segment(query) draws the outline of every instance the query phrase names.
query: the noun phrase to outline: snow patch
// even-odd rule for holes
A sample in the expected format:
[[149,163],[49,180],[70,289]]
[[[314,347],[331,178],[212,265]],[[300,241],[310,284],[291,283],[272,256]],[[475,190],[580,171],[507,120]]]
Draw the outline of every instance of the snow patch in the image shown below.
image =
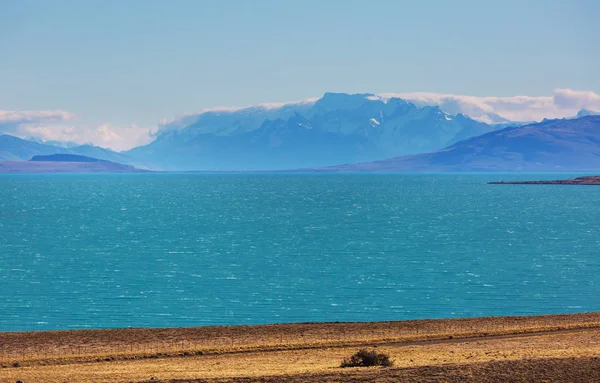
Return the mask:
[[367,100],[374,101],[379,101],[385,103],[390,99],[388,97],[388,99],[381,97],[378,95],[370,95],[366,97]]

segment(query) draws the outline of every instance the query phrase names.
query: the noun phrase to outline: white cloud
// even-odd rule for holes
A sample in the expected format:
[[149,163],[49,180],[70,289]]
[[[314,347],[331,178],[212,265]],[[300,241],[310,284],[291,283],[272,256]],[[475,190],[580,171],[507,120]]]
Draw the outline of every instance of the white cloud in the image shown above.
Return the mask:
[[91,142],[102,147],[108,147],[118,151],[131,149],[131,148],[147,144],[154,140],[154,135],[157,131],[157,127],[146,128],[133,124],[122,126],[115,126],[108,124],[102,124],[91,131]]
[[597,94],[591,91],[576,91],[568,89],[555,89],[553,97],[554,104],[562,108],[569,109],[590,109],[596,111],[600,111],[600,95]]
[[[446,112],[452,114],[462,113],[480,121],[488,123],[499,123],[511,121],[520,122],[540,121],[546,118],[556,118],[573,117],[582,109],[588,109],[594,111],[600,111],[600,95],[590,91],[578,91],[567,89],[558,89],[548,96],[523,96],[501,97],[492,96],[484,97],[461,95],[420,92],[408,93],[384,93],[366,97],[370,99],[377,99],[386,102],[391,98],[401,98],[419,105],[437,105]],[[270,117],[276,117],[278,111],[286,108],[297,108],[314,104],[319,98],[313,98],[300,101],[281,103],[266,103],[248,107],[220,107],[205,109],[198,113],[185,114],[169,120],[163,120],[160,124],[160,132],[172,129],[180,129],[196,121],[198,117],[206,113],[224,113],[247,112],[247,119],[250,115],[265,116],[271,113]]]
[[241,107],[216,107],[204,109],[201,113],[210,112],[234,112],[244,110],[269,110],[278,109],[290,106],[293,107],[305,105],[310,105],[315,103],[320,98],[311,98],[302,100],[287,102],[281,102],[263,103],[251,106]]
[[501,97],[481,97],[449,94],[427,93],[389,93],[376,95],[384,101],[393,97],[402,98],[420,105],[437,105],[449,113],[462,113],[479,120],[490,123],[500,122],[504,119],[512,121],[540,121],[545,118],[559,118],[575,116],[579,110],[584,109],[595,111],[600,111],[600,95],[590,91],[578,91],[567,89],[556,89],[551,96],[543,96],[539,97],[525,96]]
[[188,113],[181,114],[173,118],[166,118],[159,122],[159,130],[162,132],[170,130],[176,130],[181,129],[188,125],[194,123],[202,114],[211,114],[215,115],[230,114],[237,112],[246,112],[246,116],[254,115],[263,116],[270,118],[277,118],[280,111],[287,109],[300,109],[303,107],[309,107],[321,98],[310,98],[298,101],[262,103],[250,106],[238,107],[233,107],[221,106],[202,109],[200,112]]
[[4,111],[0,110],[0,124],[10,123],[41,122],[57,122],[71,120],[75,118],[74,114],[62,110],[46,111]]
[[24,138],[33,136],[44,141],[54,141],[73,142],[79,144],[92,144],[119,151],[128,149],[151,142],[156,131],[157,127],[146,128],[133,124],[125,126],[115,126],[108,124],[101,124],[96,127],[74,122],[76,115],[62,110],[50,111],[0,111],[0,132]]
[[106,123],[98,126],[90,127],[59,125],[29,124],[21,125],[18,130],[19,136],[23,137],[32,136],[47,141],[57,141],[74,142],[80,144],[90,144],[119,151],[127,150],[140,145],[144,145],[150,143],[153,139],[153,134],[156,133],[156,127],[150,128],[144,128],[134,124],[123,126],[114,126]]

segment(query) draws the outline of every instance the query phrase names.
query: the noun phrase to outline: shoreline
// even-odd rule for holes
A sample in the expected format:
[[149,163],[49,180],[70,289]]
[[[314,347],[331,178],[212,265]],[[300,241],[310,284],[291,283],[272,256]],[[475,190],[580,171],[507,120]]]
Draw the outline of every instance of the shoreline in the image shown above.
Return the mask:
[[564,319],[571,320],[576,317],[584,317],[597,319],[600,325],[600,311],[585,311],[584,312],[517,315],[482,316],[472,317],[453,317],[431,318],[389,320],[377,321],[339,321],[317,322],[281,322],[275,323],[241,324],[211,325],[164,327],[123,327],[91,328],[82,327],[69,329],[18,330],[0,331],[0,337],[9,334],[28,334],[61,333],[100,332],[135,331],[183,331],[209,329],[213,330],[226,329],[251,329],[285,327],[324,326],[356,326],[389,325],[429,324],[451,322],[489,321],[492,322],[503,320],[509,321],[526,320],[530,321],[538,319],[543,321]]
[[586,186],[600,185],[600,176],[585,176],[572,179],[560,180],[536,181],[496,181],[490,182],[487,184],[502,185],[562,185],[588,185]]

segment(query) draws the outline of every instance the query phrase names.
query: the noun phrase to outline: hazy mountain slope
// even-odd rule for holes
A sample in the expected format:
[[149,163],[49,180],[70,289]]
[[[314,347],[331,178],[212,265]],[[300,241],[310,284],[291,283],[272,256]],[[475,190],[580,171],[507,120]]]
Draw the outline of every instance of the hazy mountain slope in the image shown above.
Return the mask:
[[577,114],[575,118],[578,118],[591,115],[600,115],[600,112],[586,109],[581,109]]
[[84,162],[88,163],[97,162],[106,162],[106,160],[102,160],[95,158],[84,156],[72,154],[53,154],[51,155],[36,155],[31,158],[30,162]]
[[380,172],[403,171],[575,171],[600,171],[600,117],[592,115],[574,119],[546,120],[540,123],[517,127],[503,129],[459,142],[445,149],[431,153],[401,157],[367,163],[329,167],[323,171],[369,171]]
[[146,172],[145,170],[141,170],[129,165],[121,164],[109,161],[86,162],[44,161],[0,161],[0,173],[135,173]]
[[27,139],[26,140],[43,144],[53,146],[66,148],[70,148],[78,146],[80,146],[81,145],[71,141],[65,141],[47,140],[43,140],[36,137],[30,136],[23,139]]
[[69,153],[76,154],[84,156],[93,157],[99,159],[111,161],[120,163],[129,164],[134,164],[135,160],[126,154],[115,152],[111,150],[102,148],[97,146],[89,145],[82,145],[70,148],[69,149]]
[[46,143],[37,142],[29,139],[27,140],[4,134],[0,135],[0,160],[9,161],[27,161],[36,155],[67,154],[75,154],[119,163],[130,164],[135,163],[134,159],[127,155],[98,147],[89,145],[84,145],[67,148],[49,145]]
[[428,152],[445,147],[459,140],[492,131],[498,127],[479,122],[462,115],[451,116],[435,106],[418,107],[401,99],[393,98],[384,101],[370,94],[359,94],[327,93],[316,101],[288,104],[276,107],[268,106],[206,112],[194,117],[186,116],[183,122],[169,124],[152,144],[130,150],[126,154],[139,161],[146,161],[166,170],[272,170],[376,160],[400,155]]
[[24,140],[10,135],[2,134],[0,137],[0,158],[9,161],[25,161],[30,159],[34,155],[43,154],[66,153],[69,151],[65,148],[59,148],[28,140]]
[[308,121],[298,114],[287,120],[265,121],[259,129],[250,132],[228,136],[213,134],[200,134],[190,137],[181,136],[186,133],[171,132],[147,147],[135,149],[129,153],[133,156],[141,150],[145,151],[141,158],[150,158],[156,163],[165,158],[162,163],[164,168],[171,169],[198,170],[198,169],[219,170],[283,169],[298,166],[315,166],[332,161],[344,162],[349,159],[357,161],[372,159],[376,151],[365,137],[357,135],[345,135],[313,129]]

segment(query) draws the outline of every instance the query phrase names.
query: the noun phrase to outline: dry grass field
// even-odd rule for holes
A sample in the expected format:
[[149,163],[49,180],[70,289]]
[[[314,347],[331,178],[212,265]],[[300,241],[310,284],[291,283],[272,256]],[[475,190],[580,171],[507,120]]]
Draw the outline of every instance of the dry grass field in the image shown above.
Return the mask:
[[[8,333],[0,333],[0,382],[115,382],[308,382],[327,381],[398,382],[485,382],[498,381],[533,382],[600,382],[600,313],[583,314],[528,317],[509,317],[365,323],[339,323],[212,327],[172,329],[135,329]],[[375,348],[390,355],[395,362],[393,368],[339,368],[341,360],[363,347]]]

